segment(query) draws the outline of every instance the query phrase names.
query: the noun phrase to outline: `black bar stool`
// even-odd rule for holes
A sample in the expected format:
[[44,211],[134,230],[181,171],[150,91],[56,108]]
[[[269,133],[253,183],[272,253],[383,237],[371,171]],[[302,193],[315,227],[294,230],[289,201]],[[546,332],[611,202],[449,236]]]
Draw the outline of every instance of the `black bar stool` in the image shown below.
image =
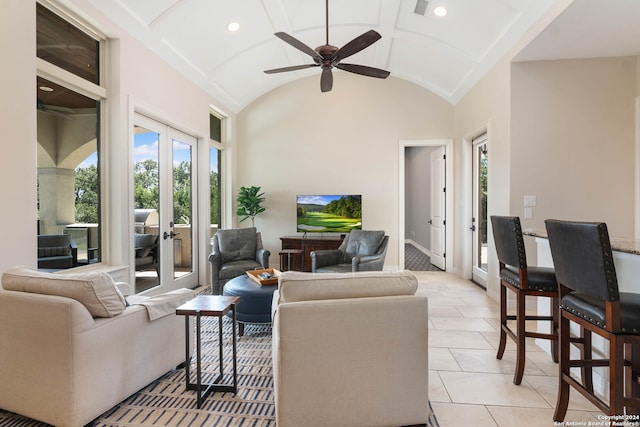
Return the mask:
[[[551,340],[552,359],[556,362],[558,357],[558,291],[556,277],[553,269],[544,267],[527,267],[526,256],[524,242],[519,217],[491,216],[491,221],[496,249],[499,262],[500,286],[500,340],[497,355],[497,359],[502,359],[506,346],[507,335],[515,341],[517,350],[515,374],[513,382],[517,385],[521,383],[525,365],[525,338],[530,337]],[[545,297],[551,298],[551,316],[526,315],[526,300],[526,296]],[[530,320],[541,321],[549,321],[551,325],[550,333],[542,333],[525,330],[525,322]],[[507,290],[514,292],[516,299],[516,315],[508,314],[507,305]],[[515,330],[510,327],[508,322],[515,319]]]
[[[593,223],[545,220],[559,288],[560,304],[559,353],[559,366],[560,370],[558,398],[554,416],[554,421],[563,421],[568,407],[570,387],[574,388],[606,414],[615,415],[632,414],[640,414],[640,294],[619,292],[614,262],[606,223]],[[609,357],[601,359],[592,359],[590,347],[580,359],[572,359],[570,352],[570,322],[574,322],[584,329],[585,338],[593,332],[609,341]],[[596,395],[591,384],[585,384],[584,371],[591,373],[593,367],[609,367],[609,403]],[[583,379],[571,376],[571,367],[583,367]]]

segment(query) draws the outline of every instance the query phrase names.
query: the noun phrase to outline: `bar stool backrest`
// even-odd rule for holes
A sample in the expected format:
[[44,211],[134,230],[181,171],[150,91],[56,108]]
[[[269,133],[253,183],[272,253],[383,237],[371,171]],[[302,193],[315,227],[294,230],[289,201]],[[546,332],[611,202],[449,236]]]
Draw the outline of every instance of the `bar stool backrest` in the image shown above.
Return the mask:
[[507,265],[521,269],[527,268],[525,247],[519,217],[497,216],[491,216],[491,220],[497,255],[500,262]]
[[549,219],[545,221],[555,270],[558,283],[570,289],[584,293],[603,301],[619,301],[619,292],[614,262],[606,223],[588,222],[574,222]]

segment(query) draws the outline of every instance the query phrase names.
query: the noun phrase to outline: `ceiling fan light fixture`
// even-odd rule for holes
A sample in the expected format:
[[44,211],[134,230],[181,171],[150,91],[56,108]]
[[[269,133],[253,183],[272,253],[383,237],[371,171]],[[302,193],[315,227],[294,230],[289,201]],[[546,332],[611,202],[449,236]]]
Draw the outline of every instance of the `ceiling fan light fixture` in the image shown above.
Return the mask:
[[439,6],[435,8],[433,12],[436,16],[441,17],[443,17],[447,15],[447,9],[443,6]]
[[239,22],[233,21],[229,23],[228,22],[227,29],[230,32],[235,32],[239,30],[240,26]]

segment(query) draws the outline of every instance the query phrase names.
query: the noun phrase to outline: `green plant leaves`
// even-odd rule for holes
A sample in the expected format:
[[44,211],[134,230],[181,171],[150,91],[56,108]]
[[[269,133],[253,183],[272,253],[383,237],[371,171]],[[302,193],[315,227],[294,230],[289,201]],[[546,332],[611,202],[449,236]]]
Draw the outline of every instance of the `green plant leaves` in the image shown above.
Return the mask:
[[241,222],[247,219],[251,218],[253,224],[255,216],[267,210],[262,205],[265,199],[264,197],[264,192],[260,192],[261,187],[255,186],[247,187],[241,186],[237,199],[238,207],[236,214],[241,217],[240,223]]

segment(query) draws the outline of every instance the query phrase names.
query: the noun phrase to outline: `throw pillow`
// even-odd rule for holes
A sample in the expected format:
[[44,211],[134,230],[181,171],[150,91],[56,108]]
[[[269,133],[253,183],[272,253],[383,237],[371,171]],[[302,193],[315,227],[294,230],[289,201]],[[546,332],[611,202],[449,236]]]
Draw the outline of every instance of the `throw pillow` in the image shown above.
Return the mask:
[[24,266],[8,269],[2,276],[2,287],[6,290],[62,296],[76,300],[84,305],[93,317],[112,317],[120,314],[124,311],[126,304],[124,297],[117,288],[111,276],[103,272],[71,273],[51,273],[34,270]]

